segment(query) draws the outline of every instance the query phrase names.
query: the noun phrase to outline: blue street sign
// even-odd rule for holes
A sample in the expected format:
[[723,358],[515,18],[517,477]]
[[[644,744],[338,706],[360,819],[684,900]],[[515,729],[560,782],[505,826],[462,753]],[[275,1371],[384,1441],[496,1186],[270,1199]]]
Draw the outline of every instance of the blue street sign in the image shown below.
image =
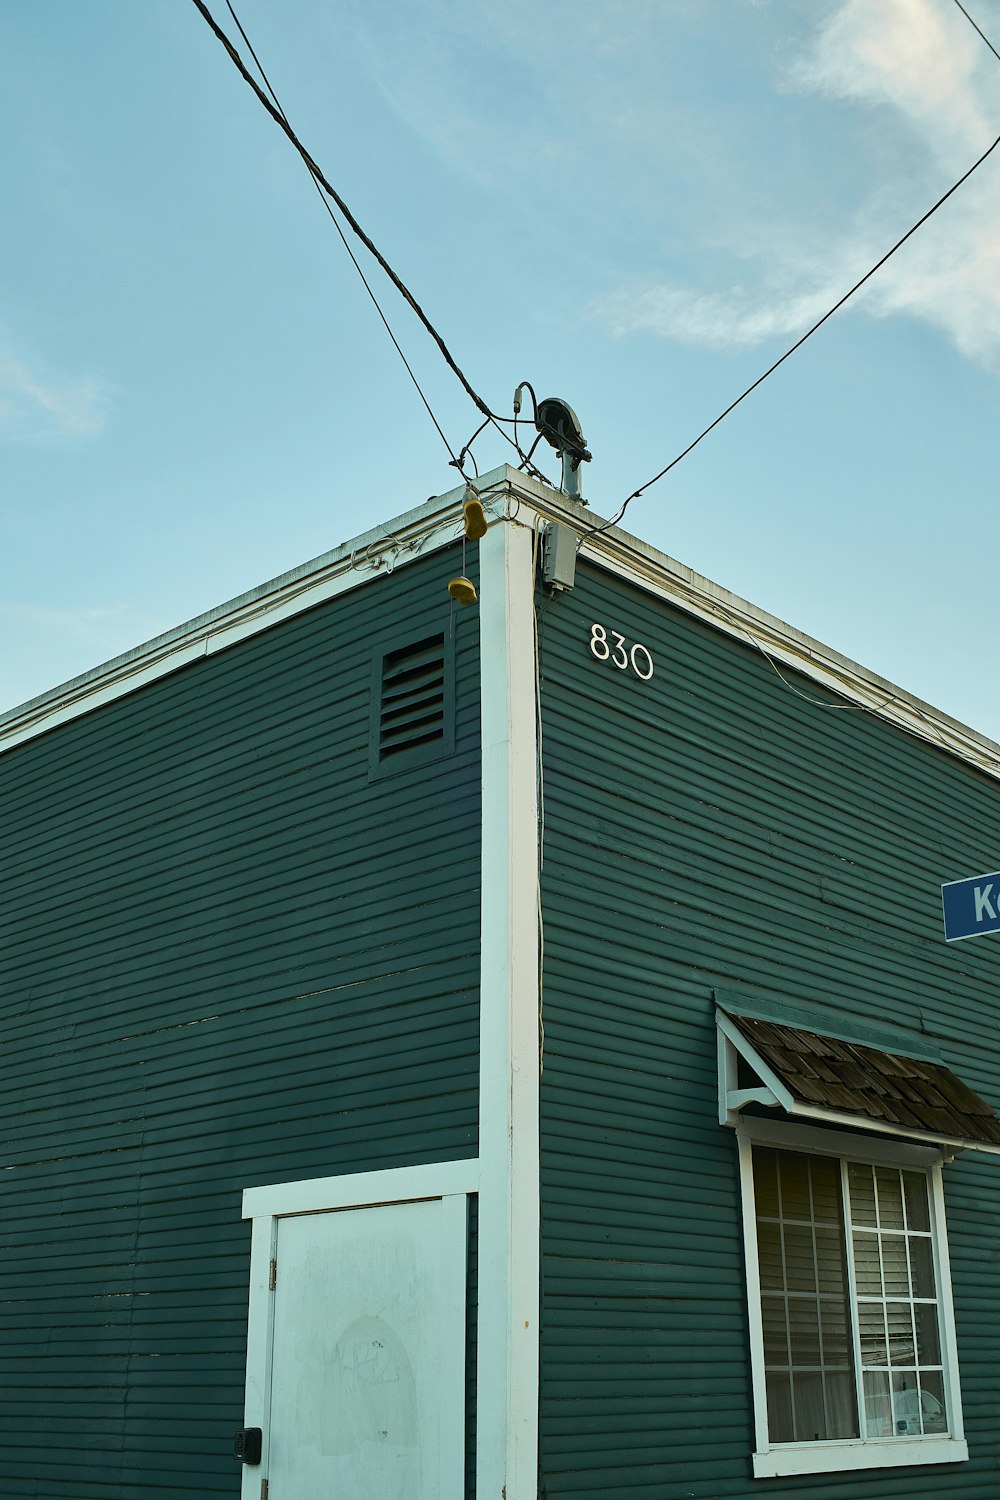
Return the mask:
[[993,873],[942,884],[942,898],[946,941],[956,941],[1000,930],[1000,873]]

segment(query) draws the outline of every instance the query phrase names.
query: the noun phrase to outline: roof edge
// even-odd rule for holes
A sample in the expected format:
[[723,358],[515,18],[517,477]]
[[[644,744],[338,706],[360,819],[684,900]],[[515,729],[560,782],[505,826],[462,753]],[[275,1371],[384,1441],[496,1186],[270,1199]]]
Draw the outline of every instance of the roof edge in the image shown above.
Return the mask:
[[583,504],[544,486],[517,471],[510,471],[514,492],[536,508],[547,519],[568,524],[584,535],[580,553],[761,652],[764,656],[796,670],[874,715],[1000,779],[1000,744],[878,674],[700,574],[619,527],[608,524]]
[[[475,481],[487,501],[488,516],[517,524],[522,507],[543,520],[566,523],[582,535],[581,554],[658,597],[813,680],[883,720],[1000,780],[1000,744],[698,573],[617,526],[611,526],[588,507],[504,463]],[[0,753],[186,664],[370,579],[461,535],[461,503],[466,488],[461,484],[224,603],[0,715]]]
[[[239,595],[0,715],[0,753],[202,657],[224,648],[349,589],[361,586],[459,537],[462,530],[463,485],[435,497],[246,592]],[[498,500],[487,509],[497,513],[508,492],[506,467],[483,476],[482,488],[497,492]]]

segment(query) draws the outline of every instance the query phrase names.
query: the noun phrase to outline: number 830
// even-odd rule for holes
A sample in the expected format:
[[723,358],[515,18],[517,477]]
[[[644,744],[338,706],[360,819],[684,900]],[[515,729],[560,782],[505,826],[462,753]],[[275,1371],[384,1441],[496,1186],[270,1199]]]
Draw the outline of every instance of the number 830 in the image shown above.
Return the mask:
[[590,651],[597,661],[608,661],[620,670],[624,671],[630,668],[643,682],[652,679],[654,669],[651,654],[645,645],[636,642],[629,647],[625,636],[612,628],[609,640],[609,632],[602,623],[591,623]]

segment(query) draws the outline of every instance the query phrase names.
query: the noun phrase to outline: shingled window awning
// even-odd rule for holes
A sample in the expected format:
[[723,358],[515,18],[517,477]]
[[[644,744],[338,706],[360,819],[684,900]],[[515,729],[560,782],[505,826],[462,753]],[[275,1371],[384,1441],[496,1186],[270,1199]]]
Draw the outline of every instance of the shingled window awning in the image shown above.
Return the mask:
[[723,1070],[719,1117],[732,1124],[739,1110],[751,1103],[780,1107],[793,1117],[939,1144],[1000,1153],[1000,1121],[992,1109],[947,1067],[782,1024],[718,1010],[720,1037],[755,1075],[755,1085],[739,1087],[745,1080]]

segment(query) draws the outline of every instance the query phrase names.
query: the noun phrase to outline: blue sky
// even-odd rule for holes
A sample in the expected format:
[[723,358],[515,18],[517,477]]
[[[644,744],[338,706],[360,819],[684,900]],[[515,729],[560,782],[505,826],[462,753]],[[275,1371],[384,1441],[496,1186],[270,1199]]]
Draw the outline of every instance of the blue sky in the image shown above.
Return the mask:
[[[236,9],[298,133],[431,315],[476,386],[505,413],[519,379],[573,403],[594,453],[586,493],[603,515],[670,459],[909,226],[1000,133],[1000,65],[949,0],[428,0],[241,0]],[[10,707],[450,486],[454,472],[300,164],[187,0],[7,0],[0,12],[0,138],[5,196],[0,272],[0,707]],[[648,541],[997,739],[1000,735],[991,617],[1000,540],[996,452],[1000,413],[1000,150],[863,293],[662,482],[630,507],[626,524]],[[470,437],[479,419],[413,318],[375,271],[382,301],[454,447]],[[971,12],[1000,47],[1000,0],[978,0]],[[507,458],[500,440],[484,436],[474,450],[482,470]]]

